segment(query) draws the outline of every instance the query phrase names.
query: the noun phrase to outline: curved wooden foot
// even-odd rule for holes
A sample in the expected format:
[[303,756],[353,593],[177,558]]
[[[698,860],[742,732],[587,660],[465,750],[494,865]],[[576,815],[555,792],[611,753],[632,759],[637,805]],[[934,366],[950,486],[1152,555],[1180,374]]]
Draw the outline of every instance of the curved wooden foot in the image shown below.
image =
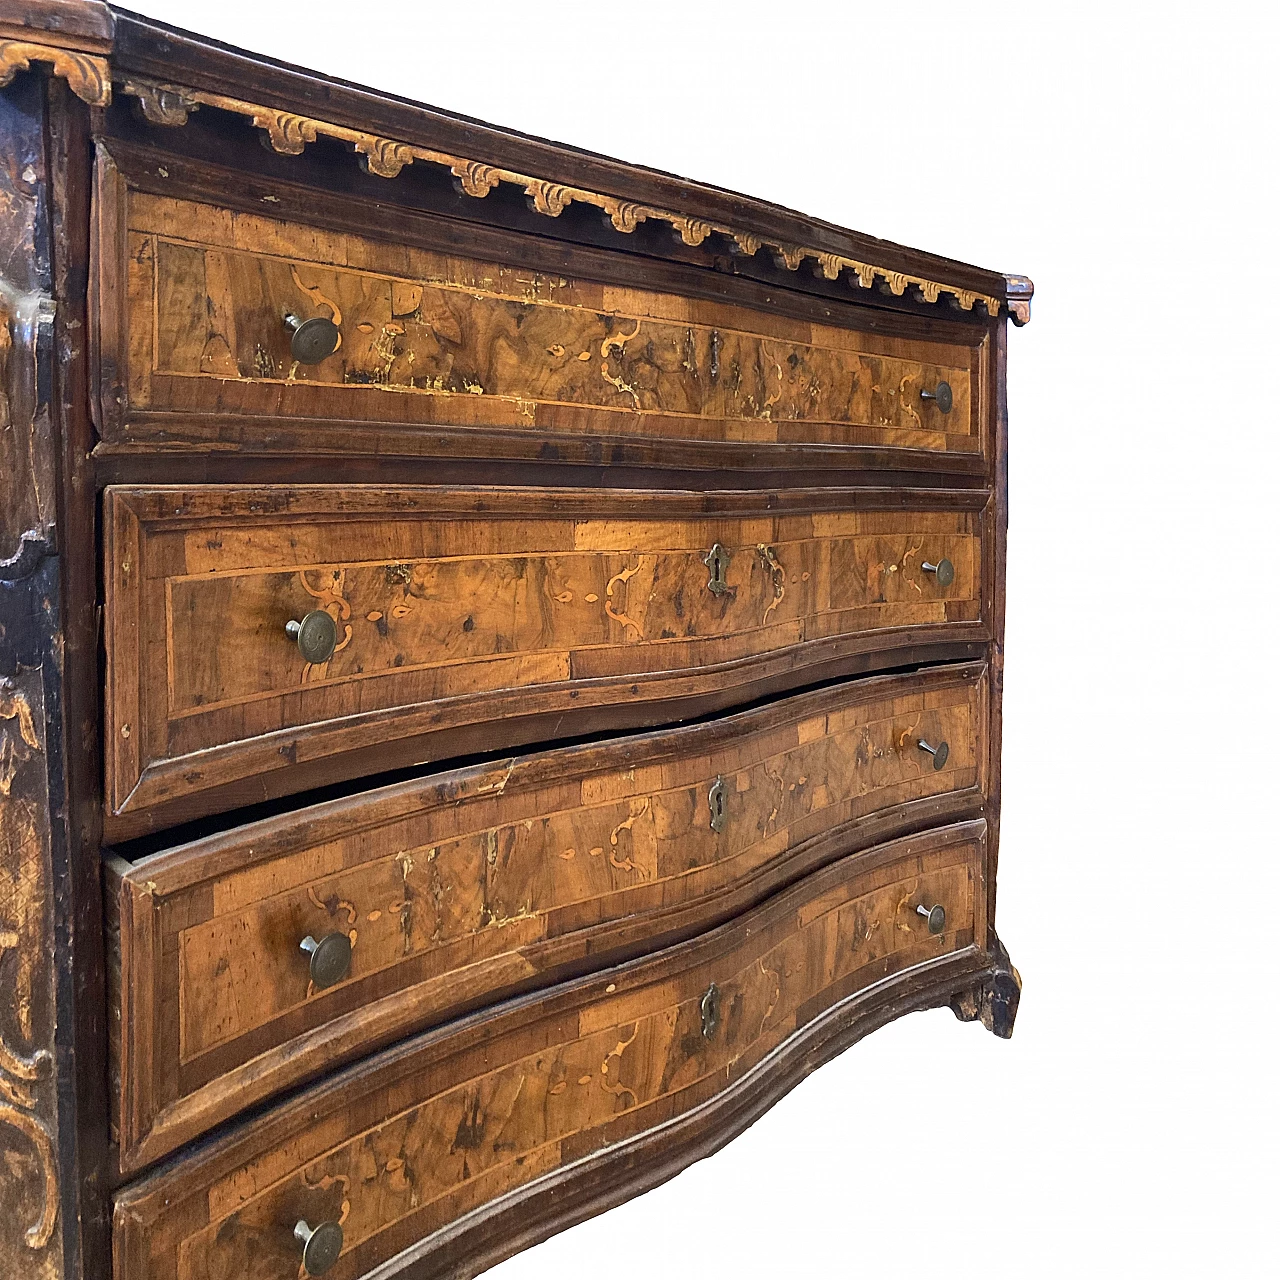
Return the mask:
[[1020,976],[1012,964],[1006,950],[997,937],[992,954],[992,966],[984,980],[977,985],[955,994],[950,1001],[950,1007],[960,1021],[980,1020],[985,1027],[998,1037],[1007,1039],[1012,1036],[1022,985]]

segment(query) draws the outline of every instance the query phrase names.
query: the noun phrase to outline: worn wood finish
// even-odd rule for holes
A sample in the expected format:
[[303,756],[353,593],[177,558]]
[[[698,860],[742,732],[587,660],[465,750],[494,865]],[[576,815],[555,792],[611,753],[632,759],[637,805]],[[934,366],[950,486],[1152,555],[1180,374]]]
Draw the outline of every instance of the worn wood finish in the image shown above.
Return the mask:
[[[123,253],[117,224],[101,240],[102,269],[111,274],[123,257],[129,317],[114,364],[115,379],[128,385],[129,409],[460,425],[560,434],[747,443],[872,444],[965,453],[979,452],[970,392],[979,351],[970,346],[912,343],[639,289],[602,285],[399,245],[182,200],[133,193],[128,202]],[[334,318],[342,343],[332,356],[310,367],[292,360],[282,314]],[[952,390],[953,406],[945,414],[927,396],[945,379]]]
[[[686,307],[794,321],[797,332],[833,330],[925,349],[959,348],[983,378],[991,330],[951,311],[945,316],[875,310],[849,302],[847,292],[821,297],[822,273],[806,279],[804,290],[765,287],[737,269],[707,271],[663,257],[623,253],[603,246],[575,245],[571,252],[554,239],[457,221],[439,212],[383,202],[380,191],[327,185],[335,176],[327,164],[293,156],[283,173],[256,174],[250,166],[271,157],[267,148],[235,146],[232,139],[202,131],[202,140],[219,144],[190,156],[141,144],[136,136],[114,134],[100,150],[97,174],[98,250],[93,283],[105,297],[117,297],[128,290],[129,264],[123,249],[133,193],[216,207],[224,217],[270,213],[276,221],[309,228],[319,240],[351,238],[367,252],[391,253],[394,271],[411,250],[444,260],[486,262],[524,279],[592,281],[615,296],[654,292],[685,300]],[[130,407],[124,377],[128,361],[120,307],[100,313],[100,390],[95,398],[109,442],[99,445],[98,456],[141,463],[162,456],[170,466],[235,449],[248,467],[254,458],[303,454],[307,462],[337,455],[357,463],[376,455],[408,477],[416,459],[487,460],[485,479],[505,460],[633,469],[625,483],[652,483],[641,469],[696,474],[692,488],[722,487],[714,472],[728,467],[738,483],[770,484],[769,472],[780,472],[786,484],[815,483],[799,477],[818,469],[817,483],[841,483],[839,469],[982,476],[990,439],[983,435],[980,452],[851,443],[809,444],[800,439],[699,440],[634,431],[634,414],[622,415],[630,434],[608,434],[608,416],[587,434],[523,422],[514,427],[361,420],[357,417],[256,415],[245,412],[181,412]],[[194,124],[175,136],[188,140],[200,129]],[[326,188],[325,200],[315,201],[316,185]],[[137,122],[127,113],[113,124]]]
[[[705,927],[837,853],[894,831],[981,807],[985,791],[986,669],[973,666],[853,682],[703,725],[526,757],[369,792],[110,868],[119,946],[118,1117],[121,1164],[128,1170],[147,1163],[220,1120],[341,1060],[580,964],[598,965],[676,931]],[[353,946],[350,978],[325,991],[312,988],[300,939],[347,932]],[[728,791],[724,830],[712,830],[709,793],[719,780]],[[951,748],[943,769],[918,746],[919,739]]]
[[[120,1191],[120,1276],[260,1267],[299,1271],[273,1215],[352,1186],[346,1273],[420,1280],[475,1271],[650,1185],[723,1142],[831,1053],[893,1016],[939,1003],[1003,1036],[1011,1032],[1021,984],[995,933],[1007,462],[1004,319],[1029,320],[1031,282],[882,242],[737,195],[522,136],[240,53],[89,0],[0,0],[0,780],[0,1270],[50,1280],[112,1277],[106,1192],[161,1153],[172,1161]],[[872,964],[908,966],[870,985],[867,967],[807,996],[781,1045],[734,1042],[735,1066],[703,1049],[710,1076],[661,1097],[662,1074],[692,1079],[686,983],[731,951],[746,969],[761,934],[812,951],[797,905],[839,858],[906,835],[911,880],[965,870],[971,939],[931,956],[877,951]],[[707,788],[706,765],[730,757],[742,814],[760,828],[760,768],[835,771],[840,734],[767,754],[797,698],[846,697],[869,715],[879,671],[910,668],[917,693],[953,662],[982,664],[987,685],[965,786],[958,754],[943,791],[897,799],[888,755],[868,792],[819,806],[807,781],[743,847],[659,839],[671,796]],[[380,837],[431,821],[422,839],[473,894],[438,937],[322,996],[290,1002],[280,968],[229,1016],[220,959],[236,964],[235,927],[270,968],[272,909],[329,914],[329,891],[358,910],[356,965],[393,951],[383,862],[351,823],[362,812]],[[151,984],[114,972],[113,1008],[153,1005],[151,1073],[160,1122],[117,1163],[110,1142],[100,854],[104,830],[121,859],[109,925]],[[276,608],[312,603],[298,571],[353,634],[322,677],[304,684],[263,648]],[[920,534],[968,545],[952,596],[858,595],[833,550],[843,538],[854,569],[897,567]],[[313,313],[345,311],[339,363],[292,373],[281,366],[282,330],[258,344],[254,329],[300,289]],[[534,1072],[547,1104],[535,1118],[519,1095],[507,1113],[521,1143],[540,1143],[544,1118],[585,1124],[514,1155],[489,1136],[520,1063],[543,1052],[570,1067],[604,1035],[594,1088]],[[466,791],[456,809],[426,781],[370,797],[359,779],[445,757],[480,756],[467,785],[500,784],[520,743],[538,744],[497,795]],[[623,730],[717,716],[673,735],[675,756],[620,775]],[[223,834],[179,852],[147,838],[165,895],[147,894],[138,837],[198,818]],[[103,701],[102,652],[121,676],[117,624],[142,662],[129,719]],[[729,595],[689,607],[711,527],[732,552]],[[456,593],[465,612],[416,631],[375,602],[401,586],[398,606]],[[920,870],[952,838],[939,825],[981,817],[987,825],[958,863]],[[681,538],[577,546],[577,528],[679,530]],[[915,393],[940,376],[960,390],[947,423]],[[590,1010],[641,987],[655,1002],[591,1026]],[[569,858],[532,859],[565,824],[591,838]],[[856,900],[878,908],[875,854],[855,854]],[[290,813],[283,796],[333,783],[329,807]],[[237,808],[266,797],[273,818],[237,832]],[[467,880],[486,838],[512,859]],[[571,758],[578,773],[540,781],[533,762]],[[519,811],[578,785],[577,807]],[[726,1010],[750,1011],[763,993],[753,976]],[[395,667],[405,635],[437,656]],[[240,905],[214,904],[225,874],[247,893]],[[248,1189],[247,1214],[229,1212],[231,1180]],[[644,778],[656,768],[689,776],[666,790]],[[513,672],[454,694],[449,679]],[[476,1064],[494,1044],[504,1057],[481,1082]],[[549,748],[583,734],[602,741],[556,755]],[[437,503],[445,485],[487,505]],[[275,1053],[298,1069],[252,1076]],[[136,534],[136,555],[122,583],[120,547]],[[587,796],[589,780],[616,782],[617,797]],[[567,679],[546,678],[555,654],[567,655]],[[188,599],[175,629],[168,584]],[[801,684],[865,681],[796,696]],[[802,552],[799,583],[780,548]],[[148,921],[158,949],[140,968]],[[786,977],[827,981],[811,964]],[[533,545],[560,525],[567,541]]]
[[985,955],[970,948],[928,961],[854,994],[815,1017],[727,1090],[660,1126],[592,1153],[591,1159],[565,1166],[511,1191],[479,1213],[468,1214],[413,1245],[367,1274],[370,1280],[460,1280],[474,1276],[521,1251],[661,1184],[693,1163],[717,1152],[819,1067],[869,1033],[910,1012],[949,1005],[962,1021],[972,1021],[969,1010],[976,1006],[985,1024],[986,1008],[1016,1009],[1016,999],[997,1000],[1019,986],[998,939],[995,952]]
[[[380,742],[388,763],[447,757],[449,729],[495,722],[511,712],[559,716],[551,737],[575,732],[578,708],[619,706],[621,723],[644,723],[646,703],[715,693],[725,706],[761,671],[780,667],[798,674],[817,660],[919,644],[986,640],[981,577],[985,494],[834,491],[780,495],[487,490],[229,488],[109,490],[106,495],[109,816],[114,833],[137,828],[130,815],[180,801],[197,813],[207,790]],[[284,632],[284,622],[323,607],[339,624],[340,647],[325,665],[308,665]],[[713,593],[706,558],[717,543],[729,552],[723,593]],[[920,566],[946,557],[956,566],[949,586]]]
[[66,801],[63,741],[63,563],[59,555],[58,430],[54,367],[60,350],[53,317],[66,298],[56,274],[53,245],[50,81],[40,72],[18,74],[29,64],[52,67],[53,58],[27,41],[0,40],[0,307],[0,1205],[0,1275],[60,1280],[79,1257],[73,1097],[74,1083],[59,1071],[59,1049],[71,1041],[72,1007],[54,955],[66,953],[73,932],[63,813]]
[[[676,950],[408,1042],[262,1118],[238,1133],[119,1194],[116,1215],[116,1280],[280,1280],[298,1274],[298,1252],[290,1233],[297,1219],[341,1221],[344,1252],[329,1276],[352,1279],[472,1209],[575,1161],[662,1124],[728,1090],[805,1025],[861,990],[921,964],[970,949],[985,924],[981,821],[899,841],[828,867],[749,915]],[[915,909],[921,904],[946,908],[945,930],[933,936]],[[700,1004],[713,982],[721,997],[719,1022],[709,1028]]]

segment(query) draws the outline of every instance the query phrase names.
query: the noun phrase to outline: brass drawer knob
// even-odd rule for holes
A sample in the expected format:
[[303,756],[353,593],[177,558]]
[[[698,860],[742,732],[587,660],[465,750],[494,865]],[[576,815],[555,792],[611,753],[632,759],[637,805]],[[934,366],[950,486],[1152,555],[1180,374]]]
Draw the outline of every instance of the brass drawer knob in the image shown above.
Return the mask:
[[954,566],[949,559],[943,558],[938,563],[923,562],[921,566],[923,571],[935,574],[939,586],[944,587],[950,586],[954,580]]
[[299,650],[307,663],[320,664],[327,662],[333,655],[337,642],[337,623],[326,610],[313,610],[305,615],[301,621],[291,620],[285,624],[285,632],[296,641]]
[[337,1222],[323,1222],[312,1230],[305,1220],[299,1220],[294,1227],[294,1237],[302,1246],[303,1269],[308,1276],[320,1276],[331,1268],[338,1259],[343,1247],[344,1239],[343,1230]]
[[294,360],[302,364],[317,364],[333,354],[337,348],[341,332],[330,318],[314,317],[304,321],[291,312],[285,312],[283,319],[285,325],[291,332],[291,353]]
[[327,935],[318,941],[310,934],[299,944],[302,951],[310,954],[310,977],[317,990],[327,988],[345,979],[349,974],[352,951],[350,939],[345,933],[337,932]]
[[953,404],[952,389],[947,381],[939,381],[933,392],[922,389],[920,395],[922,399],[933,401],[941,413],[947,414],[951,411]]
[[721,1009],[721,995],[718,987],[713,981],[702,998],[700,1005],[702,1034],[708,1040],[714,1037],[720,1023]]
[[946,925],[946,915],[944,907],[939,904],[930,908],[921,904],[916,907],[916,913],[927,920],[929,934],[935,935],[942,933]]
[[941,770],[945,765],[949,757],[949,744],[944,740],[940,741],[936,748],[923,739],[918,739],[917,744],[918,748],[929,754],[933,757],[933,767],[935,771]]
[[724,595],[730,590],[726,580],[726,575],[731,559],[730,553],[717,541],[703,560],[710,572],[708,588],[714,595]]
[[727,790],[723,776],[718,775],[708,794],[708,801],[710,813],[710,828],[714,833],[719,834],[724,830],[727,820]]

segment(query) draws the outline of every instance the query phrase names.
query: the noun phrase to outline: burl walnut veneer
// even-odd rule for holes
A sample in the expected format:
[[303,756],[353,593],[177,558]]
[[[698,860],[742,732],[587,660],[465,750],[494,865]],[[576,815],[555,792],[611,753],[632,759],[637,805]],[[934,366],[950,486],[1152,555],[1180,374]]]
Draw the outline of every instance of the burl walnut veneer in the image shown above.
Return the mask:
[[91,0],[0,0],[0,1172],[0,1280],[269,1280],[464,1277],[661,1181],[727,1142],[818,1064],[900,1013],[942,1005],[1009,1036],[1021,985],[993,928],[999,819],[1006,506],[1005,327],[1028,321],[1032,284],[842,230],[745,197],[516,134],[232,50]]

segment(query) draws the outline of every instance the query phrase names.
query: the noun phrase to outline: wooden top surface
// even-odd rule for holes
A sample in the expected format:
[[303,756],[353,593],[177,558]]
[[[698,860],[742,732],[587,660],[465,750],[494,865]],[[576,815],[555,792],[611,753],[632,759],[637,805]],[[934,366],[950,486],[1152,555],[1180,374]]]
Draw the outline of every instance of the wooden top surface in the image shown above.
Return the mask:
[[1025,322],[1032,286],[1025,276],[1008,276],[854,232],[761,200],[525,134],[255,55],[94,0],[0,0],[0,39],[19,38],[105,55],[118,90],[133,76],[299,115],[337,131],[367,132],[393,150],[396,143],[504,171],[501,182],[524,177],[569,188],[571,193],[633,203],[650,216],[666,216],[688,244],[706,227],[762,243],[785,257],[795,276],[793,287],[804,289],[807,272],[795,270],[808,257],[814,270],[843,269],[821,259],[825,255],[877,268],[877,280],[896,295],[921,288],[926,301],[934,302],[939,284],[947,295],[960,291],[1008,307],[1016,322]]

